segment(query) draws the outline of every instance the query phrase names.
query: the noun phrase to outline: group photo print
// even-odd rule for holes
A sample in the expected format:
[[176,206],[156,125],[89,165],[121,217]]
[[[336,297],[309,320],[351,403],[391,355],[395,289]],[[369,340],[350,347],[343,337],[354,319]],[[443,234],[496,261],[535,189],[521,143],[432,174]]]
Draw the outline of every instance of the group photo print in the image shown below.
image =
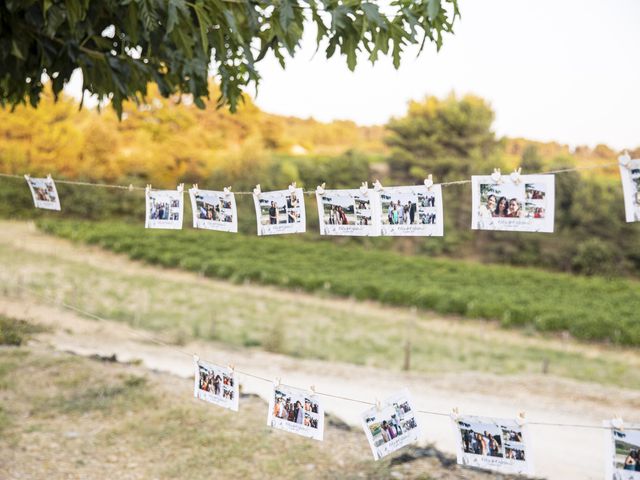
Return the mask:
[[607,474],[607,478],[613,480],[640,480],[640,429],[640,425],[628,425],[628,428],[612,428],[606,431],[606,440],[609,452],[607,456],[607,463],[606,468]]
[[234,194],[230,192],[226,193],[222,191],[204,190],[200,190],[193,188],[189,190],[193,216],[193,224],[194,228],[233,232],[237,232],[237,208]]
[[386,187],[380,191],[381,217],[381,234],[387,236],[442,236],[444,231],[443,226],[443,215],[442,192],[440,185],[434,185],[429,188],[423,185],[419,186]]
[[194,397],[199,399],[234,411],[238,411],[239,405],[239,387],[236,380],[234,371],[230,368],[216,365],[196,359],[194,360],[195,374]]
[[320,234],[327,235],[374,236],[379,234],[379,221],[375,215],[376,207],[376,197],[371,189],[363,193],[360,189],[345,189],[343,190],[328,190],[316,193],[320,226]]
[[266,192],[262,192],[254,195],[254,202],[256,213],[258,235],[286,234],[287,233],[302,233],[306,231],[306,220],[303,191],[300,187],[295,189]]
[[509,177],[503,177],[497,182],[490,176],[472,176],[472,228],[480,230],[493,230],[553,233],[554,225],[554,206],[555,200],[554,175],[522,175],[516,182]]
[[630,161],[627,165],[620,165],[620,172],[623,190],[625,209],[625,218],[626,222],[636,222],[640,221],[640,159],[635,159]]
[[397,393],[364,412],[362,416],[362,424],[375,460],[378,460],[407,445],[418,441],[420,434],[411,396],[406,388]]
[[317,440],[322,440],[324,431],[324,410],[318,397],[314,392],[280,385],[274,388],[270,401],[267,425],[279,429]]
[[180,190],[153,190],[149,189],[146,193],[146,209],[145,228],[173,229],[182,229],[184,205],[183,200],[183,192]]
[[527,448],[525,439],[526,433],[525,427],[519,424],[516,420],[483,418],[479,417],[467,416],[456,418],[453,425],[458,447],[457,456],[458,464],[497,471],[504,473],[528,474],[532,472],[532,464],[530,452]]
[[54,180],[50,177],[40,178],[33,178],[25,174],[25,176],[31,192],[35,208],[60,211],[60,202]]

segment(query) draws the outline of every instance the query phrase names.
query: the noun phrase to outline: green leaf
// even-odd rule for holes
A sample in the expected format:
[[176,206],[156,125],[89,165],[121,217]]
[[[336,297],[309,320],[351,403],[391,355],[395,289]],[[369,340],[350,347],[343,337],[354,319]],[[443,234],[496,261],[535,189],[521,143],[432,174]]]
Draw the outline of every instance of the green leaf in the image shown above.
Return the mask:
[[428,6],[427,10],[429,18],[433,21],[438,15],[440,11],[441,5],[441,0],[429,0],[428,2]]

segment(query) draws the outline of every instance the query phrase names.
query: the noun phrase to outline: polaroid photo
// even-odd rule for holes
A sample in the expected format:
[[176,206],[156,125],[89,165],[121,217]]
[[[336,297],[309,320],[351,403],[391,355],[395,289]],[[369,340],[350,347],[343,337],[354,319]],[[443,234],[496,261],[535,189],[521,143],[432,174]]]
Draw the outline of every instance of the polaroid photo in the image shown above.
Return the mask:
[[416,418],[416,414],[410,394],[407,389],[403,389],[379,404],[362,413],[362,424],[375,460],[378,460],[407,445],[419,441],[420,431]]
[[182,229],[184,205],[183,200],[183,192],[181,189],[173,190],[158,190],[146,189],[146,205],[145,228],[170,229]]
[[379,195],[373,189],[369,189],[365,192],[359,189],[342,189],[340,190],[325,190],[321,192],[316,192],[320,229],[320,235],[365,236],[380,236]]
[[635,222],[640,221],[640,159],[633,159],[625,166],[620,164],[620,172],[623,190],[626,222]]
[[630,425],[625,425],[624,429],[617,428],[613,426],[614,420],[604,422],[604,426],[609,427],[605,430],[606,460],[606,464],[605,468],[607,480],[640,480],[640,424]]
[[273,393],[270,398],[267,422],[268,426],[286,431],[317,440],[322,441],[324,429],[324,408],[317,394],[310,391],[279,385],[274,387]]
[[35,206],[36,208],[60,211],[61,209],[58,195],[54,180],[49,176],[45,178],[35,178],[25,175],[25,178],[29,186]]
[[267,192],[262,192],[253,195],[257,221],[257,235],[289,234],[287,233],[304,233],[306,230],[306,218],[304,202],[303,188],[296,188],[291,190],[283,190]]
[[496,471],[507,474],[533,474],[533,463],[528,430],[525,425],[521,425],[514,419],[498,419],[469,416],[462,416],[453,419],[454,434],[457,446],[457,461],[460,465]]
[[442,189],[440,185],[434,185],[429,188],[423,186],[385,187],[379,192],[381,209],[381,235],[386,236],[444,236],[443,220]]
[[200,190],[192,187],[189,191],[193,216],[193,227],[199,229],[204,229],[237,233],[237,209],[234,194],[230,192],[206,190]]
[[234,370],[228,367],[223,367],[205,362],[198,359],[194,359],[195,374],[194,397],[199,399],[234,411],[238,411],[239,397],[239,389]]
[[503,176],[500,183],[496,183],[490,176],[472,176],[472,229],[485,230],[540,232],[552,233],[554,229],[555,181],[554,175],[522,175],[516,183],[508,176]]

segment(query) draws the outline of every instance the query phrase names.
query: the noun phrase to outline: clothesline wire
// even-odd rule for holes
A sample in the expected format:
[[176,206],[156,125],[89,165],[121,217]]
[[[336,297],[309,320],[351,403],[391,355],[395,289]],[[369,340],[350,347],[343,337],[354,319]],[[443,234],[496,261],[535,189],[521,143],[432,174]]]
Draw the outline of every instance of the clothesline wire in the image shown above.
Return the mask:
[[[71,304],[37,292],[32,289],[22,285],[16,285],[16,287],[32,295],[55,305],[58,305],[74,312],[102,322],[110,322],[109,320]],[[134,329],[127,326],[127,330],[133,335],[181,354],[195,359],[197,355],[160,340],[154,336]],[[559,427],[594,429],[601,429],[610,430],[612,427],[602,425],[531,421],[525,421],[529,425]],[[314,390],[313,393],[325,397],[371,406],[375,406],[376,403],[360,399]],[[257,374],[234,368],[236,373],[268,383],[275,384],[275,379],[271,379]],[[416,409],[417,413],[434,416],[451,417],[450,413]],[[300,387],[282,383],[281,385],[293,388],[300,389]],[[640,428],[628,428],[627,426],[626,430],[640,430]]]
[[[135,186],[132,184],[126,185],[99,183],[81,181],[65,180],[59,180],[55,179],[55,183],[93,187],[118,189],[132,191],[145,191],[146,187]],[[611,163],[587,165],[569,168],[559,169],[536,173],[530,173],[539,175],[552,174],[558,174],[578,171],[609,168],[610,167],[619,165],[618,162],[611,162]],[[451,181],[434,184],[444,187],[468,184],[472,182],[469,178],[465,180]],[[15,178],[24,178],[24,175],[0,173],[0,177]],[[239,191],[237,192],[231,192],[237,195],[253,195],[252,191]],[[303,193],[307,195],[312,195],[316,193],[316,190],[305,190]],[[504,175],[508,178],[508,173]]]

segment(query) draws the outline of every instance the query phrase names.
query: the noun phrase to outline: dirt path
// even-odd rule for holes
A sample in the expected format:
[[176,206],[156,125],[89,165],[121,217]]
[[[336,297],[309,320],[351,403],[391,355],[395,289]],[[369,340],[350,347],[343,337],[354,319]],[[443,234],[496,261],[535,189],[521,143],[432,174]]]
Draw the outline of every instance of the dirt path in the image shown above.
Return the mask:
[[[25,318],[51,327],[53,332],[39,335],[37,341],[48,343],[58,349],[83,354],[117,355],[120,361],[140,361],[149,368],[185,377],[193,375],[192,359],[187,352],[196,352],[203,358],[224,364],[234,361],[236,368],[269,378],[281,377],[283,382],[302,387],[314,384],[317,390],[370,401],[403,386],[409,387],[419,409],[446,412],[456,405],[463,411],[484,415],[509,416],[517,413],[515,406],[527,412],[527,417],[534,420],[597,424],[616,413],[630,419],[640,406],[640,394],[625,390],[612,391],[605,387],[539,376],[515,377],[500,377],[486,374],[440,375],[436,376],[412,373],[402,373],[344,364],[298,359],[251,349],[236,349],[213,343],[195,342],[179,347],[160,346],[136,337],[149,334],[134,330],[117,322],[97,322],[50,306],[36,304],[26,298],[0,300],[0,312],[18,318]],[[598,479],[603,477],[603,433],[597,430],[532,426],[537,473],[555,479]],[[439,449],[453,453],[453,438],[448,418],[422,414],[424,441],[434,442]],[[351,425],[359,425],[359,414],[364,408],[362,404],[327,398],[326,409]],[[242,375],[240,379],[243,390],[268,399],[271,384]]]

